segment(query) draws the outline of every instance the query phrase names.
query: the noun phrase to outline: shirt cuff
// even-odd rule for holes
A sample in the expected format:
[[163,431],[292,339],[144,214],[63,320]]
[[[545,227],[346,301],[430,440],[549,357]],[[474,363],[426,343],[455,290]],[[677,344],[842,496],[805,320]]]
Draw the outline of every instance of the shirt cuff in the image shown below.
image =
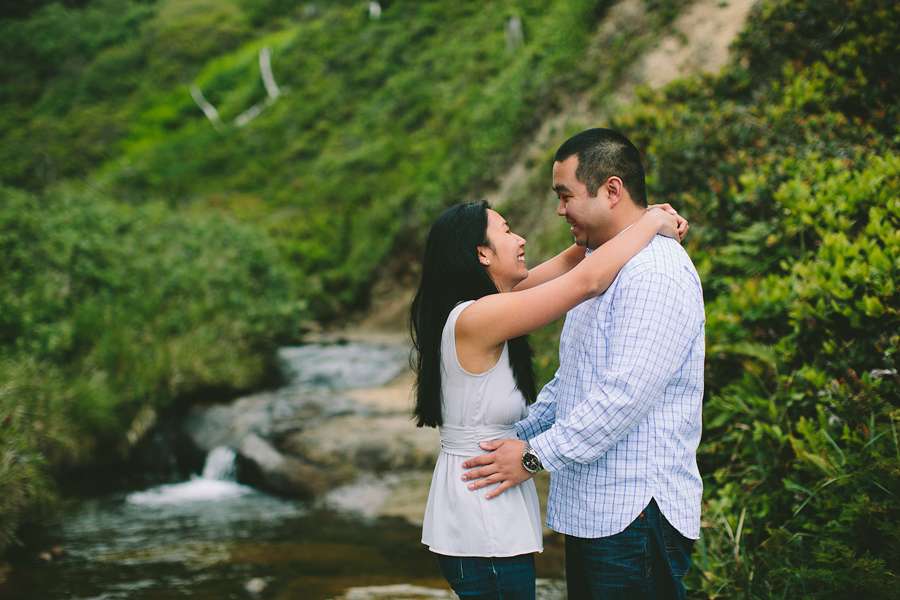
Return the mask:
[[516,421],[515,426],[519,439],[526,440],[536,437],[542,432],[540,422],[536,420],[530,420],[527,418],[517,422]]
[[520,440],[527,440],[530,432],[528,427],[527,429],[521,422],[517,422],[514,424],[517,436]]
[[558,459],[550,450],[551,445],[547,439],[547,437],[550,432],[548,431],[530,440],[529,441],[533,451],[539,459],[544,469],[550,472],[558,471],[565,467],[566,463]]

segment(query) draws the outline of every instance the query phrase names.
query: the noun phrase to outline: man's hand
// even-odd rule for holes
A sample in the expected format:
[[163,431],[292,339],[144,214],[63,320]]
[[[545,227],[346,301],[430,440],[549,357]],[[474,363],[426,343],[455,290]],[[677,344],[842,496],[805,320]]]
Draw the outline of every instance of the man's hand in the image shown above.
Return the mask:
[[510,438],[499,440],[479,443],[481,448],[493,452],[469,459],[462,464],[464,469],[473,469],[462,476],[462,481],[469,481],[468,489],[473,490],[479,489],[492,484],[501,483],[495,489],[486,494],[486,499],[492,499],[512,487],[530,479],[533,475],[525,469],[522,463],[522,459],[526,442],[518,439]]

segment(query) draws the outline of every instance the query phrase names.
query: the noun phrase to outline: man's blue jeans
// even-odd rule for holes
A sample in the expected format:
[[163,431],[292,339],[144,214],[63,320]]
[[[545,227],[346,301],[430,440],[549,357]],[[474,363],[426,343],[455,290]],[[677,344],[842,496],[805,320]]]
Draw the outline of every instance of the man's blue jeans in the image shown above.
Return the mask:
[[533,553],[509,557],[459,557],[436,554],[440,569],[455,593],[463,600],[535,600],[535,574]]
[[685,589],[681,581],[689,567],[693,541],[681,535],[663,516],[655,500],[651,500],[650,504],[624,531],[609,537],[588,539],[566,536],[566,567],[568,600],[632,600],[637,599],[670,600],[685,598]]

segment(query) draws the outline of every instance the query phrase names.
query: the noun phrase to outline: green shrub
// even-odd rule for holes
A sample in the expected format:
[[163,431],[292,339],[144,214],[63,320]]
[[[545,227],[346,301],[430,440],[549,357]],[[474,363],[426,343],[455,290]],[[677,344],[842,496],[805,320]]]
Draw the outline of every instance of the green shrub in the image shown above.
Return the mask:
[[875,128],[896,136],[900,109],[895,100],[900,94],[900,65],[896,59],[900,40],[900,5],[891,0],[850,0],[842,2],[824,2],[792,0],[788,2],[766,2],[755,16],[755,23],[748,27],[736,43],[736,47],[752,69],[774,77],[784,64],[789,62],[801,67],[822,63],[841,78],[843,85],[829,88],[827,92],[832,102],[852,121],[859,119],[858,125],[870,124]]
[[256,229],[215,212],[175,214],[158,202],[132,209],[92,193],[60,188],[39,197],[0,187],[0,347],[0,484],[1,548],[8,544],[18,519],[33,515],[46,501],[49,476],[93,464],[126,459],[134,445],[173,401],[212,390],[223,392],[255,388],[272,377],[276,346],[299,339],[306,316],[301,275],[288,267],[276,246]]
[[895,277],[900,268],[900,154],[870,157],[868,168],[848,172],[841,160],[797,162],[789,169],[795,174],[772,194],[783,216],[768,234],[768,244],[795,247],[794,257],[784,258],[776,273],[745,280],[707,306],[711,369],[743,373],[721,390],[714,387],[705,409],[705,433],[699,456],[705,473],[711,473],[706,492],[704,541],[691,584],[712,598],[722,588],[733,597],[806,597],[837,598],[865,589],[879,598],[892,598],[900,591],[900,544],[895,534],[900,525],[900,454],[896,429],[900,416],[900,316]]
[[895,68],[900,62],[900,30],[896,26],[896,3],[786,1],[761,5],[735,44],[736,59],[721,76],[684,79],[658,92],[642,90],[642,102],[616,115],[611,126],[627,133],[644,152],[651,198],[670,201],[693,221],[688,246],[704,282],[707,314],[707,398],[704,408],[704,436],[697,456],[705,481],[702,534],[686,584],[695,598],[841,598],[863,590],[881,599],[900,596],[900,546],[896,543],[900,516],[900,456],[897,427],[900,416],[900,320],[896,273],[900,272],[900,166]]
[[157,14],[145,24],[141,35],[148,57],[148,70],[157,84],[188,83],[195,77],[202,64],[224,53],[232,51],[249,38],[252,32],[240,7],[234,2],[223,2],[216,0],[183,0],[162,3]]

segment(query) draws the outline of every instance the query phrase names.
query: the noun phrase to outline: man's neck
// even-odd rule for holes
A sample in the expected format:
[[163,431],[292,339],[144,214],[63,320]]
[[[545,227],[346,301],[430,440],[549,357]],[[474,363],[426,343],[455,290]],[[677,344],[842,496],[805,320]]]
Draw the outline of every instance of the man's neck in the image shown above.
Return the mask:
[[632,226],[645,214],[645,210],[635,207],[635,210],[630,210],[624,211],[615,218],[609,225],[604,233],[606,234],[600,242],[597,247],[621,234]]

